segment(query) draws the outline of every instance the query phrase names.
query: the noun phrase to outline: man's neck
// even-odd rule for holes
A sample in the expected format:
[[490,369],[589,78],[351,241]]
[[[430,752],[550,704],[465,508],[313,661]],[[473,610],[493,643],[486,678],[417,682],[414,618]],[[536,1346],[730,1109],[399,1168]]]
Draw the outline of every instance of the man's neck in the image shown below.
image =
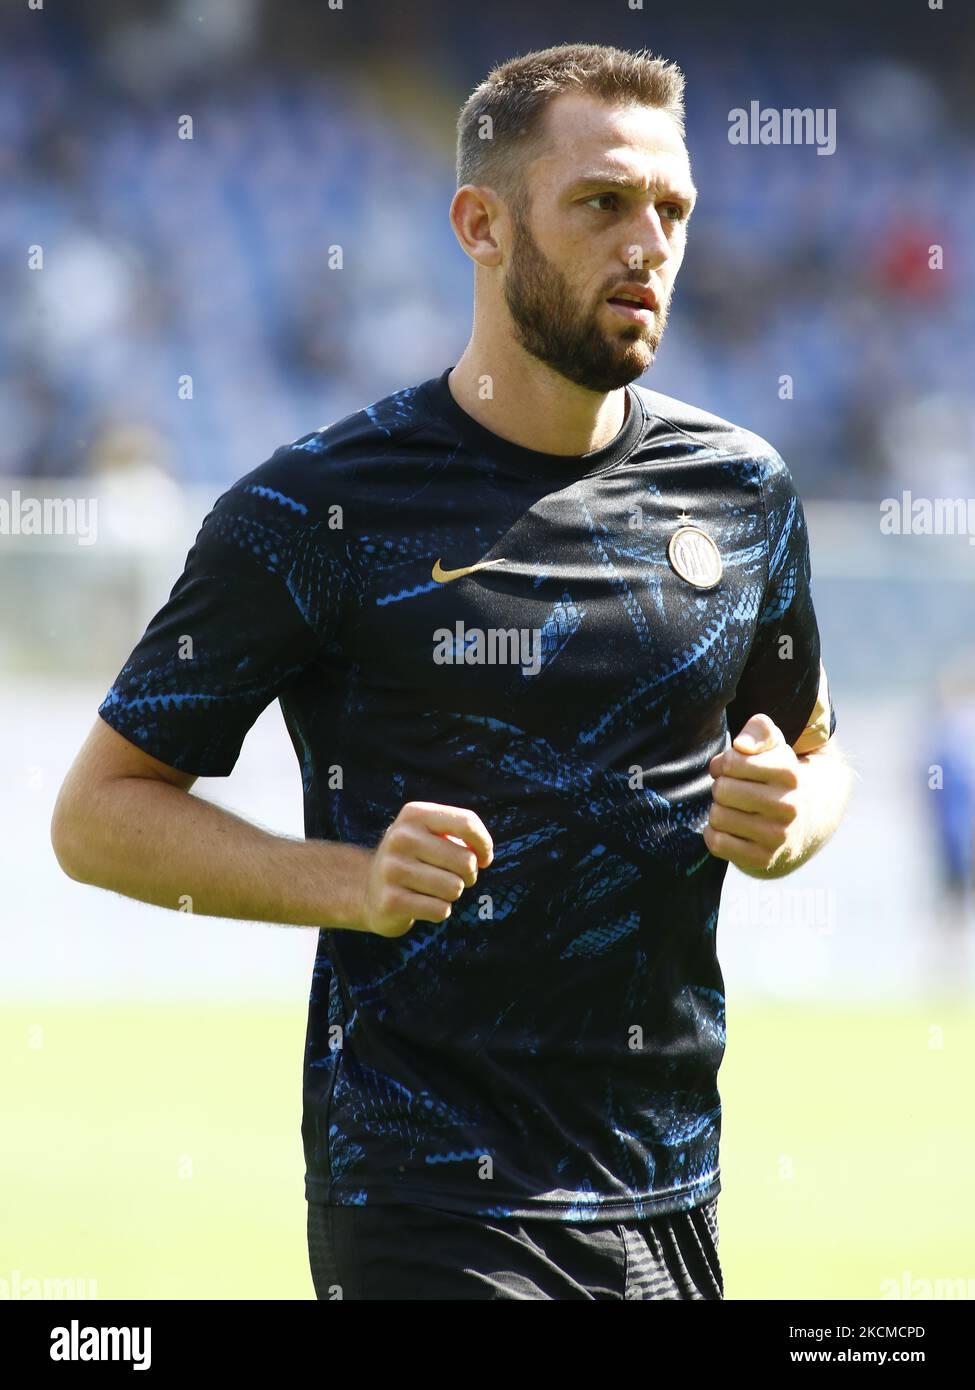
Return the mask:
[[606,446],[620,433],[629,409],[629,397],[623,387],[603,395],[577,386],[528,354],[495,356],[476,350],[472,340],[448,377],[448,385],[455,402],[483,427],[524,448],[571,457],[587,454]]

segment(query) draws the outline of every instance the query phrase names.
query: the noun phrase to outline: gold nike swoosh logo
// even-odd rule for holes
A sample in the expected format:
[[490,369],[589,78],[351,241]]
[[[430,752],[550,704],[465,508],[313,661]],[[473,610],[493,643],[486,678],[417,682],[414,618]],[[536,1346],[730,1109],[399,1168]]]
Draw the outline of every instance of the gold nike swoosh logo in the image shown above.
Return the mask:
[[432,578],[439,583],[448,583],[479,570],[485,568],[506,562],[503,556],[492,560],[478,562],[473,565],[452,570],[443,570],[440,559],[435,562],[432,571]]

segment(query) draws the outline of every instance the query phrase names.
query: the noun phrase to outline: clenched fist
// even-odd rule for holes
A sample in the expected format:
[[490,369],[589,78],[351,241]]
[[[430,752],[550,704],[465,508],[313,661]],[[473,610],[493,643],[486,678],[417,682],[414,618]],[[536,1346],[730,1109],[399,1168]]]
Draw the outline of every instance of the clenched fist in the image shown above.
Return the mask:
[[406,934],[418,919],[442,923],[451,913],[451,904],[476,882],[478,867],[487,867],[493,859],[493,841],[479,817],[468,809],[428,802],[406,802],[372,854],[364,890],[361,929],[390,939]]
[[800,762],[795,752],[786,742],[783,733],[766,714],[757,714],[748,721],[729,749],[713,757],[708,768],[713,779],[713,804],[702,836],[710,853],[753,875],[771,873],[797,859],[804,844],[803,799],[800,783]]

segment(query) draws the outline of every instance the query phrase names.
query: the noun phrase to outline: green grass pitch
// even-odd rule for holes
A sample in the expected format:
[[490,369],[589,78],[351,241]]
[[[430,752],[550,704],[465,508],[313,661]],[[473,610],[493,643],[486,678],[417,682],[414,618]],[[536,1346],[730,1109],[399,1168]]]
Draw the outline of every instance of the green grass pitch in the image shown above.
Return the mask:
[[[0,1280],[95,1280],[98,1298],[312,1298],[304,1239],[303,1163],[299,1130],[304,1007],[88,1006],[7,1007],[0,1022]],[[719,1080],[724,1108],[719,1246],[728,1299],[835,1298],[878,1299],[887,1280],[975,1280],[975,1219],[968,1189],[975,1139],[971,1086],[975,1015],[963,1006],[933,1002],[908,1008],[765,1006],[729,1010],[729,1044]]]

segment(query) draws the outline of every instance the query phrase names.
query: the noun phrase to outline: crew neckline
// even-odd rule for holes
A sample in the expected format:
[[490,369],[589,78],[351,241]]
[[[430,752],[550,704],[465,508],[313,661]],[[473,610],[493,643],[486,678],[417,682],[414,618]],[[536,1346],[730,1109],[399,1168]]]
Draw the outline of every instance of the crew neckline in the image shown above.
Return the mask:
[[453,364],[438,377],[430,379],[424,386],[433,411],[449,423],[471,451],[505,463],[526,475],[545,478],[585,477],[615,466],[633,451],[643,436],[647,420],[642,397],[630,384],[625,387],[629,405],[622,427],[613,439],[599,449],[580,455],[563,455],[534,450],[505,439],[476,421],[454,398],[448,383]]

